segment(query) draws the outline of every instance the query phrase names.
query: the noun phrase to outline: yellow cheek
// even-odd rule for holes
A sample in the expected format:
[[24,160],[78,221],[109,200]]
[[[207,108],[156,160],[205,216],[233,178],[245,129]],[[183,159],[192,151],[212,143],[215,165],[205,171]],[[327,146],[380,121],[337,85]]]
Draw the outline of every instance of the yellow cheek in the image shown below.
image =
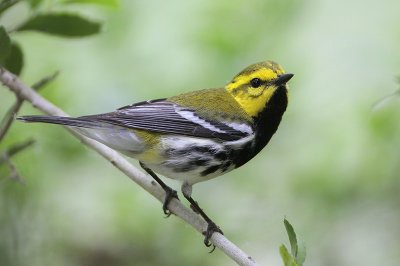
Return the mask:
[[248,115],[252,116],[256,116],[265,108],[266,104],[269,100],[273,94],[276,88],[270,87],[266,89],[265,89],[261,96],[255,98],[251,97],[247,94],[242,93],[236,96],[235,97],[236,101],[241,105]]
[[262,92],[263,94],[264,88],[265,87],[259,87],[257,88],[249,88],[247,91],[247,92],[250,96],[257,97],[261,96]]

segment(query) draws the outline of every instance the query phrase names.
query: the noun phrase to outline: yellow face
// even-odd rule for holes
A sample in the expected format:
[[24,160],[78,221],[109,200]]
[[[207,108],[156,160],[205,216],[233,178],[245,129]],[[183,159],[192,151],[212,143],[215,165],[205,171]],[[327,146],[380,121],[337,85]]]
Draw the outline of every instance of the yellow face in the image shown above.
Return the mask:
[[251,65],[235,76],[231,82],[225,87],[232,95],[239,104],[243,107],[247,114],[254,117],[263,110],[279,85],[285,85],[275,83],[285,72],[279,64],[271,61],[266,61],[264,62],[258,63]]

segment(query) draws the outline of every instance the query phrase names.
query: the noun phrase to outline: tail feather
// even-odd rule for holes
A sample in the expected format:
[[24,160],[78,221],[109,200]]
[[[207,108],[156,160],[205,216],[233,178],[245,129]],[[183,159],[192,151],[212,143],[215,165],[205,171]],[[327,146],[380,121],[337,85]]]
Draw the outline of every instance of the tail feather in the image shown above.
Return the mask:
[[55,124],[74,127],[76,131],[86,136],[102,143],[112,148],[130,155],[142,152],[144,148],[144,145],[141,139],[137,136],[133,130],[113,125],[105,122],[97,121],[92,117],[80,117],[76,118],[53,116],[21,116],[16,119],[25,122],[37,122]]
[[17,118],[17,120],[30,123],[35,122],[46,123],[63,125],[68,126],[87,128],[92,128],[98,126],[98,123],[86,119],[78,118],[65,117],[55,116],[22,116]]

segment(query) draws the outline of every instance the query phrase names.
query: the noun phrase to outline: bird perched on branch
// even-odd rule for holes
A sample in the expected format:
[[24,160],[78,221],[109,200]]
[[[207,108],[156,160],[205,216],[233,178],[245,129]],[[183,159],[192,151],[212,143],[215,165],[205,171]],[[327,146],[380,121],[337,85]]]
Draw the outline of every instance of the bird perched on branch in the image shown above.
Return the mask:
[[95,115],[83,116],[77,118],[49,116],[24,116],[17,119],[27,122],[39,122],[64,125],[73,128],[84,135],[138,160],[143,169],[155,179],[166,192],[163,208],[165,214],[170,215],[168,205],[172,198],[178,198],[176,191],[166,185],[155,173],[182,181],[181,189],[184,196],[190,203],[193,210],[202,216],[208,225],[204,233],[205,237],[204,242],[208,247],[212,244],[208,241],[214,232],[222,233],[221,229],[209,218],[192,197],[192,185],[224,174],[245,164],[263,149],[277,130],[288,103],[288,88],[286,84],[294,75],[285,72],[280,65],[272,61],[263,61],[249,66],[235,76],[226,86],[221,88],[198,90],[167,98],[141,102],[120,108],[113,112]]

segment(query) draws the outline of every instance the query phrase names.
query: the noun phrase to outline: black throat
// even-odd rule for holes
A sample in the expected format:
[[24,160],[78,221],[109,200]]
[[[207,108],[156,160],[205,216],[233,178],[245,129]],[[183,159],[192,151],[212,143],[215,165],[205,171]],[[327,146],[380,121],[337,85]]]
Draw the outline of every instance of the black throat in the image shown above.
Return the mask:
[[285,86],[279,86],[264,109],[260,114],[260,115],[254,118],[255,123],[256,127],[255,148],[255,155],[263,149],[267,145],[271,138],[277,130],[280,123],[283,115],[286,110],[288,102],[287,94],[287,90]]
[[276,90],[268,103],[257,117],[254,117],[255,131],[256,132],[255,139],[251,146],[246,147],[240,152],[240,156],[238,156],[238,160],[234,162],[237,167],[242,165],[251,159],[261,151],[268,143],[278,128],[281,121],[283,115],[287,107],[288,101],[287,94],[287,90],[285,86],[279,86]]

